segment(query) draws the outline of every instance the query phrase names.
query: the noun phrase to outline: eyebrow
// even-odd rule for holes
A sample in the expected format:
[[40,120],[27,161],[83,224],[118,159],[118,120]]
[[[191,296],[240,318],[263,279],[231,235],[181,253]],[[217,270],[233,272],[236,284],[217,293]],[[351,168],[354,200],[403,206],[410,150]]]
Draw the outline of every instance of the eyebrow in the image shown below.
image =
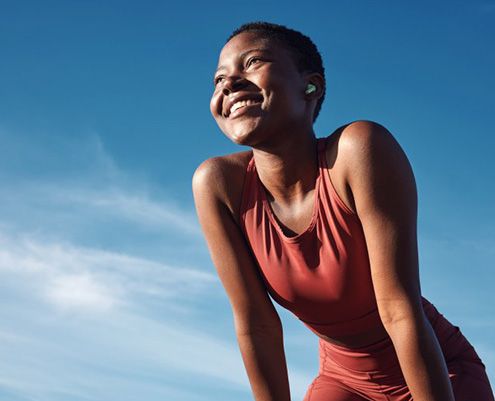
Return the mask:
[[[260,51],[268,51],[268,48],[253,48],[255,49],[250,49],[241,53],[239,57],[240,59],[244,59],[249,53]],[[227,68],[226,66],[222,65],[221,65],[216,69],[215,73],[219,71],[219,70],[223,70]]]

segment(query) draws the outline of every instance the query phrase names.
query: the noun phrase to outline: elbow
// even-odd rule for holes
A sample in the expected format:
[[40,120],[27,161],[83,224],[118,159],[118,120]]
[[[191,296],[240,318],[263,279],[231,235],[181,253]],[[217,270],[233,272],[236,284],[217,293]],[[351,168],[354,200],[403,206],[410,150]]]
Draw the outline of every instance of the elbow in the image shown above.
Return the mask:
[[403,333],[403,332],[420,328],[425,325],[427,320],[422,308],[423,307],[415,308],[397,305],[396,307],[391,307],[379,308],[380,319],[385,329],[390,336],[392,336],[396,333]]
[[409,324],[413,322],[414,321],[413,317],[408,314],[400,314],[397,313],[393,314],[386,314],[380,315],[381,321],[386,330],[388,331],[391,329],[400,325]]
[[253,322],[245,322],[238,319],[234,319],[235,330],[237,337],[280,337],[280,339],[283,335],[283,331],[282,326],[280,319],[278,318],[272,319],[268,322],[261,322],[257,321]]

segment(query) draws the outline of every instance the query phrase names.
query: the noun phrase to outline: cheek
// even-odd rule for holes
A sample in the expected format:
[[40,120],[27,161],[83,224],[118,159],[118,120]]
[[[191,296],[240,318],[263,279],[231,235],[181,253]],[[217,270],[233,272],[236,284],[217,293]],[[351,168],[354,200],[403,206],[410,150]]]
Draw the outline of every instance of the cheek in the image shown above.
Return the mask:
[[214,93],[210,100],[210,111],[214,118],[216,118],[217,110],[217,106],[218,100]]
[[218,123],[218,119],[222,117],[222,113],[223,99],[221,95],[221,93],[215,92],[214,92],[210,100],[210,111],[212,115]]

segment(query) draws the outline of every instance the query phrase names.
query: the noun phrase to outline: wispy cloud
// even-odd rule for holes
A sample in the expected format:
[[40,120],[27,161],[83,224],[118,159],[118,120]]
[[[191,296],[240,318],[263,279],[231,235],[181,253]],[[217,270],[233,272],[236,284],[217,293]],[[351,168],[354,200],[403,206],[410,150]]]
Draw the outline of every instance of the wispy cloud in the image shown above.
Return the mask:
[[197,269],[178,266],[172,266],[162,263],[133,256],[96,249],[79,247],[68,243],[52,243],[28,236],[17,235],[11,238],[5,233],[0,233],[0,274],[19,283],[28,282],[30,290],[61,309],[93,309],[97,311],[109,310],[119,305],[142,302],[148,297],[164,299],[174,299],[176,303],[180,298],[194,296],[208,288],[218,280],[211,274]]
[[[39,175],[2,175],[0,190],[0,328],[0,394],[13,394],[21,401],[100,400],[170,399],[175,401],[216,400],[220,397],[241,400],[250,398],[249,386],[232,328],[226,297],[212,268],[194,213],[142,177],[138,179],[123,171],[108,153],[98,137],[93,135],[81,149],[76,162],[63,159]],[[313,377],[292,364],[289,368],[293,396],[301,399]],[[41,148],[36,157],[39,163],[63,150]],[[195,390],[184,386],[184,377],[195,377]],[[66,143],[58,147],[72,148],[73,144]],[[317,347],[313,347],[316,362]]]
[[[2,209],[1,215],[3,223],[24,224],[25,229],[28,223],[33,227],[51,228],[55,225],[66,224],[65,230],[70,229],[73,222],[84,223],[84,219],[114,219],[137,226],[141,229],[148,229],[163,233],[173,232],[180,235],[200,237],[200,232],[194,212],[180,207],[180,201],[172,196],[163,194],[159,187],[143,176],[135,176],[122,170],[108,153],[99,137],[93,134],[85,140],[80,139],[75,143],[62,142],[49,149],[37,144],[33,145],[40,154],[32,155],[30,147],[25,152],[20,152],[18,143],[3,132],[0,136],[4,140],[3,147],[0,151],[0,158],[4,156],[0,170],[0,205]],[[19,163],[17,158],[27,166],[33,165],[33,158],[38,165],[45,166],[40,158],[49,160],[46,164],[52,166],[39,169],[39,174],[35,174],[30,170],[17,174],[7,174],[8,171],[15,172],[14,164]],[[16,161],[9,161],[12,153],[16,153]],[[10,152],[9,147],[16,150]]]
[[113,293],[112,289],[98,281],[89,273],[82,274],[61,275],[52,279],[48,286],[46,294],[47,299],[57,306],[63,309],[77,309],[81,308],[107,311],[112,309],[115,305],[119,295]]
[[[247,387],[235,345],[215,338],[204,329],[201,322],[183,318],[203,307],[202,300],[207,298],[213,307],[219,283],[211,271],[205,271],[205,261],[198,265],[196,257],[190,257],[191,241],[201,256],[202,244],[193,211],[178,207],[176,199],[166,197],[144,180],[137,181],[121,170],[107,153],[98,137],[93,136],[82,149],[75,167],[71,160],[58,160],[56,166],[38,174],[6,174],[9,168],[2,169],[0,196],[0,303],[0,351],[3,360],[0,366],[0,394],[14,394],[22,400],[85,400],[134,399],[140,394],[146,394],[145,399],[168,399],[185,400],[203,399],[182,388],[175,372],[195,373],[199,378],[213,377],[242,391]],[[132,252],[159,235],[163,242],[172,242],[183,258],[171,260],[166,253],[151,253],[148,257]],[[34,156],[42,164],[43,154],[50,161],[51,152],[65,154],[59,149],[40,148],[36,155],[27,147],[14,153],[28,165]],[[104,246],[106,238],[94,239],[95,234],[111,232],[111,250]],[[8,138],[7,144],[17,144],[14,139]]]
[[145,193],[133,193],[125,192],[121,189],[117,188],[101,190],[96,190],[76,188],[65,188],[60,190],[51,192],[56,194],[58,202],[66,202],[84,206],[86,208],[94,208],[109,215],[119,217],[146,226],[158,228],[165,230],[178,230],[185,233],[199,236],[200,232],[199,227],[193,214],[187,213],[171,203],[159,202],[151,200]]

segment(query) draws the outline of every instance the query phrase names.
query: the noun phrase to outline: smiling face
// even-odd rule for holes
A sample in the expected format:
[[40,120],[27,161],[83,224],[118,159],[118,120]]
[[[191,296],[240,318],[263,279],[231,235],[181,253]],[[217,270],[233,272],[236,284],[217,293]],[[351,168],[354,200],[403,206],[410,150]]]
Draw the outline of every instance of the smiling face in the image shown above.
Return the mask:
[[221,51],[218,67],[214,79],[215,86],[210,105],[211,112],[221,130],[235,143],[253,146],[267,140],[278,133],[282,134],[299,126],[307,124],[311,127],[313,107],[308,107],[308,100],[304,92],[308,80],[298,70],[290,50],[278,41],[266,39],[253,32],[243,32],[230,40]]

